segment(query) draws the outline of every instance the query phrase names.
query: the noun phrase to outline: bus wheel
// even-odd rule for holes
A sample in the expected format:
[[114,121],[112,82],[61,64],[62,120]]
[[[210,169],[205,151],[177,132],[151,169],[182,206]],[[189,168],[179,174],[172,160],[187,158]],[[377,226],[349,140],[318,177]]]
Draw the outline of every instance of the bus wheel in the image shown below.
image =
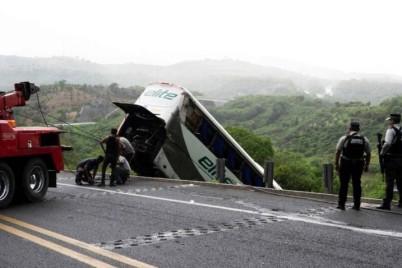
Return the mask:
[[34,158],[29,160],[24,169],[22,175],[21,185],[25,196],[27,200],[33,202],[42,200],[46,193],[48,188],[49,176],[47,168],[43,160],[38,158]]
[[9,205],[13,198],[15,190],[15,186],[14,175],[10,167],[6,164],[2,162],[0,162],[0,208],[3,208]]

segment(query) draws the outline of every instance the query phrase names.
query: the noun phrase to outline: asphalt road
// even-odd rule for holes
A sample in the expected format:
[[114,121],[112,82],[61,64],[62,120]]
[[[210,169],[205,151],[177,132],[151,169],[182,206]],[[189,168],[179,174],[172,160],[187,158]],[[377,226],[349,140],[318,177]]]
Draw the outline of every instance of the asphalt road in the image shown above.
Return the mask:
[[133,178],[125,185],[115,187],[75,186],[73,174],[63,172],[59,177],[58,188],[50,188],[44,202],[16,205],[0,211],[0,267],[118,267],[243,267],[402,267],[402,209],[395,208],[389,213],[376,210],[371,204],[365,204],[361,212],[348,208],[344,211],[337,210],[334,203],[268,193],[250,188],[209,186],[186,182]]

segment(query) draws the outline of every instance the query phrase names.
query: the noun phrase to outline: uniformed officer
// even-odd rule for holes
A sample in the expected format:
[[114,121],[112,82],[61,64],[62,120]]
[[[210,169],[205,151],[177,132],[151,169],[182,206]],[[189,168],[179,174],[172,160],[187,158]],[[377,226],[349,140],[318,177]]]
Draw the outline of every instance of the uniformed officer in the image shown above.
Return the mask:
[[390,114],[387,120],[390,126],[386,133],[383,146],[381,152],[384,160],[386,188],[385,197],[381,206],[377,207],[379,209],[390,210],[390,205],[393,199],[394,181],[396,181],[396,185],[399,193],[399,200],[398,207],[402,208],[402,132],[400,124],[401,116],[400,114]]
[[360,123],[352,121],[349,128],[349,134],[340,138],[336,147],[335,164],[336,169],[339,173],[340,181],[340,187],[337,209],[345,210],[345,204],[347,199],[348,187],[350,178],[352,178],[354,205],[352,208],[355,210],[360,210],[361,194],[361,176],[363,171],[368,172],[371,155],[371,147],[368,139],[358,133],[360,129]]

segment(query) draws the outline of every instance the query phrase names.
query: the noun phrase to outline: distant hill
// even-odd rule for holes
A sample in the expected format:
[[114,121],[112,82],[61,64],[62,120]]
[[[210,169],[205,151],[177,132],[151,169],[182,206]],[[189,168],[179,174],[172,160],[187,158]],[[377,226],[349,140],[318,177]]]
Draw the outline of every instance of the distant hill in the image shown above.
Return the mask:
[[281,58],[273,57],[262,57],[250,59],[251,62],[264,66],[270,66],[285,70],[291,71],[297,73],[309,76],[335,81],[356,79],[363,80],[373,80],[388,81],[402,81],[402,77],[395,75],[383,73],[370,74],[364,73],[348,73],[328,68],[316,66],[297,61],[290,60],[286,60]]
[[316,156],[325,157],[329,156],[329,160],[333,160],[335,146],[340,136],[347,133],[349,125],[352,120],[359,121],[361,125],[361,133],[370,140],[374,155],[376,151],[377,133],[384,133],[388,126],[385,119],[390,112],[402,112],[402,96],[386,100],[377,105],[370,105],[363,103],[352,102],[348,103],[331,103],[327,101],[300,96],[244,96],[228,102],[222,106],[208,108],[212,115],[224,126],[241,126],[260,136],[269,137],[272,141],[275,149],[284,149],[301,153],[306,156]]
[[[314,67],[297,63],[272,61],[272,66],[257,65],[242,61],[226,59],[216,60],[188,61],[166,66],[135,64],[108,65],[95,63],[82,59],[66,57],[32,58],[13,56],[0,56],[0,90],[10,90],[15,82],[30,81],[39,85],[44,84],[51,84],[64,80],[71,84],[94,85],[109,85],[115,83],[122,87],[138,86],[145,87],[149,82],[160,81],[170,82],[201,93],[207,98],[230,99],[239,96],[254,94],[267,95],[307,95],[327,99],[333,102],[347,102],[354,101],[378,103],[387,98],[398,96],[402,94],[402,78],[384,74],[373,75],[361,74],[347,74],[322,68]],[[270,64],[268,60],[261,59],[262,64]],[[274,66],[279,66],[286,69],[282,69]]]

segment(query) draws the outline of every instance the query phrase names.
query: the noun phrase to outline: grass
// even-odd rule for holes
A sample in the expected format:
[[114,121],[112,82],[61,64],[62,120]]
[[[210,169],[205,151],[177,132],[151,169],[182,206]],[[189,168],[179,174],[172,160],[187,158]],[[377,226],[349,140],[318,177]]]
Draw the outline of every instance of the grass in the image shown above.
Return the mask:
[[[379,173],[364,173],[361,179],[362,191],[362,197],[369,198],[377,199],[381,199],[384,198],[385,194],[385,183],[382,178],[382,175]],[[338,194],[339,192],[339,177],[337,174],[334,178],[334,183],[333,181],[334,189],[334,194]],[[348,189],[348,194],[349,196],[353,196],[353,190],[352,183],[351,180]],[[394,195],[394,199],[398,197],[397,195],[398,194]]]
[[[380,199],[384,198],[385,194],[385,183],[382,178],[382,175],[378,174],[371,174],[369,175],[364,175],[362,178],[362,196],[364,197],[371,198]],[[396,195],[394,195],[395,199]]]

